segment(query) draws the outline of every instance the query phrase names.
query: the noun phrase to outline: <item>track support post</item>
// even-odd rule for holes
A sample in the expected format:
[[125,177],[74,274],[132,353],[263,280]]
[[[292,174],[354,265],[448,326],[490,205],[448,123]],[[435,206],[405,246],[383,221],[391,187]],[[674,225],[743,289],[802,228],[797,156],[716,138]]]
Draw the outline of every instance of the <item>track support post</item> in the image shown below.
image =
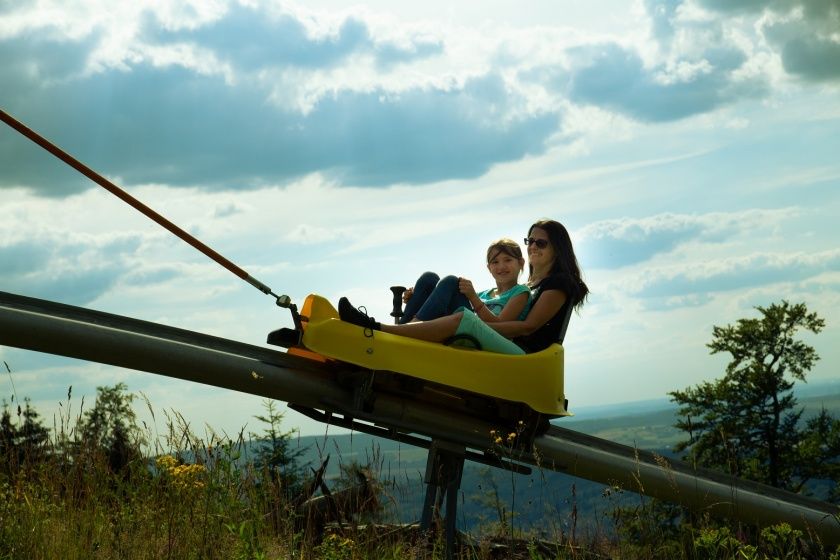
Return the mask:
[[440,514],[443,498],[446,498],[446,514],[443,518],[445,534],[445,558],[450,559],[454,558],[457,512],[457,500],[462,478],[465,455],[465,446],[437,440],[433,440],[429,448],[427,463],[424,479],[427,487],[420,524],[421,531],[428,533],[435,518],[442,518]]

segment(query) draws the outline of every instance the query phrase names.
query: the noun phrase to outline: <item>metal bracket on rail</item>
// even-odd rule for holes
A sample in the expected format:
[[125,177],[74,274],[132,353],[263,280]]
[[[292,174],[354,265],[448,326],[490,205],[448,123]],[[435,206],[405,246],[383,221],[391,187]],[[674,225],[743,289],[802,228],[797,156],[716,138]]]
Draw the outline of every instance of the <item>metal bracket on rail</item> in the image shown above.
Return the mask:
[[276,298],[276,304],[280,307],[289,309],[296,329],[298,332],[302,333],[303,329],[300,315],[295,304],[291,302],[291,298],[287,295],[281,295]]
[[[425,449],[429,449],[433,441],[408,434],[397,429],[378,426],[356,420],[352,412],[348,411],[339,411],[340,407],[331,404],[332,411],[325,412],[313,408],[290,403],[288,407],[314,420],[331,425],[337,426]],[[466,460],[525,475],[529,475],[533,472],[530,467],[503,459],[493,453],[481,453],[467,449],[464,454]]]
[[302,320],[296,305],[291,302],[291,298],[287,295],[283,295],[276,298],[276,305],[283,308],[289,309],[294,323],[294,329],[286,328],[281,328],[271,332],[267,337],[267,343],[270,344],[287,348],[299,346],[301,343],[303,333]]

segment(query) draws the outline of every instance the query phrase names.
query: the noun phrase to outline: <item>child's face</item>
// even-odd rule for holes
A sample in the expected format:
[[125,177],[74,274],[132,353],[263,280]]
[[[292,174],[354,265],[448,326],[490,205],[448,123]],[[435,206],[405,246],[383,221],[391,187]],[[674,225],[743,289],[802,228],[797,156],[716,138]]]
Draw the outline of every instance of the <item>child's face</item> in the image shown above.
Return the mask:
[[487,266],[489,271],[497,283],[505,283],[516,282],[524,264],[524,259],[518,259],[506,253],[498,252],[492,256]]

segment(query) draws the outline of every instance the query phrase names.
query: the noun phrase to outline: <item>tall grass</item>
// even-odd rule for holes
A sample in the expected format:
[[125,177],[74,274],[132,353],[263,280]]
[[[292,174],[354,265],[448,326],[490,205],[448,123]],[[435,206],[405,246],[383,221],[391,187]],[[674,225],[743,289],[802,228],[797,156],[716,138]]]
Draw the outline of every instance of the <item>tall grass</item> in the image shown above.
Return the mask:
[[[162,434],[155,426],[133,431],[122,449],[104,448],[99,442],[86,440],[79,428],[83,405],[75,413],[69,396],[46,439],[32,444],[0,447],[0,559],[288,559],[324,558],[329,560],[443,558],[441,537],[427,539],[414,527],[376,525],[375,515],[321,536],[308,530],[282,481],[247,459],[248,446],[242,433],[232,438],[212,433],[198,438],[178,413],[164,413]],[[749,543],[741,533],[699,518],[677,527],[657,503],[643,499],[633,511],[614,515],[615,531],[578,536],[575,532],[576,519],[553,534],[531,533],[527,528],[515,527],[516,508],[534,504],[512,504],[493,487],[484,498],[498,518],[487,523],[483,534],[462,540],[458,557],[480,559],[502,558],[553,559],[632,558],[746,559],[827,557],[828,551],[805,543],[797,533],[781,525],[757,535]],[[515,434],[496,435],[500,453],[519,436]],[[24,411],[17,407],[17,427],[25,424]]]
[[[272,520],[291,518],[273,510],[283,504],[277,497],[280,490],[254,470],[234,465],[243,442],[218,440],[214,435],[206,442],[194,436],[179,416],[168,418],[165,438],[138,437],[128,443],[125,461],[115,469],[114,449],[106,449],[78,437],[76,423],[69,417],[61,418],[48,441],[22,455],[9,453],[4,456],[0,478],[0,558],[150,558],[259,558],[270,552],[282,552],[286,543],[294,542],[288,530],[291,524],[271,524]],[[155,441],[155,450],[143,449],[143,441]]]

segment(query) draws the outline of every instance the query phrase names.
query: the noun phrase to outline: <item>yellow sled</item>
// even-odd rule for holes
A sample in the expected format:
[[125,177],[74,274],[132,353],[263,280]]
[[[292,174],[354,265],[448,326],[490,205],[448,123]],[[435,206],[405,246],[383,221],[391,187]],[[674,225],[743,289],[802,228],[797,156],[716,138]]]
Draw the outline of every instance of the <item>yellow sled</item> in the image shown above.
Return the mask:
[[537,353],[514,356],[422,341],[379,331],[372,331],[340,320],[337,310],[323,297],[312,294],[307,297],[300,314],[303,328],[302,345],[306,350],[291,348],[289,352],[318,359],[306,349],[326,358],[342,361],[375,371],[395,372],[441,385],[517,403],[523,403],[535,411],[550,416],[567,416],[564,388],[564,347],[556,343]]

